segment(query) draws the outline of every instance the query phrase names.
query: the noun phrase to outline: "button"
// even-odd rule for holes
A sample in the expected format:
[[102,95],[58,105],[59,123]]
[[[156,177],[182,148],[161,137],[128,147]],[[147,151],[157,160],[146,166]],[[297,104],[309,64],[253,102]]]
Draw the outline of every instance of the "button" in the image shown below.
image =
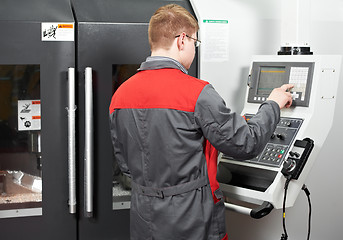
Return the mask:
[[286,151],[283,149],[279,152],[282,154]]
[[283,155],[281,154],[277,156],[279,157],[277,158],[282,158]]
[[275,136],[277,136],[277,138],[281,139],[279,140],[284,140],[285,139],[285,135],[283,134],[279,134],[279,133]]
[[296,93],[298,92],[294,92],[292,93],[291,94],[293,100],[294,100],[298,98],[299,98],[299,94]]

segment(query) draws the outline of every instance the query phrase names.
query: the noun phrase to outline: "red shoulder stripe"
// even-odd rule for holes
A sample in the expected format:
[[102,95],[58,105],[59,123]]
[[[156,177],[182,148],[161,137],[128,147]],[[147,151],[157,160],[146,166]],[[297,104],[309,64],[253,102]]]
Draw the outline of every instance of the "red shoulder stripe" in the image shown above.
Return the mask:
[[112,97],[110,108],[110,114],[116,109],[127,108],[165,108],[193,112],[199,95],[204,87],[208,82],[197,79],[188,75],[177,69],[160,69],[156,70],[147,70],[139,72],[122,84]]

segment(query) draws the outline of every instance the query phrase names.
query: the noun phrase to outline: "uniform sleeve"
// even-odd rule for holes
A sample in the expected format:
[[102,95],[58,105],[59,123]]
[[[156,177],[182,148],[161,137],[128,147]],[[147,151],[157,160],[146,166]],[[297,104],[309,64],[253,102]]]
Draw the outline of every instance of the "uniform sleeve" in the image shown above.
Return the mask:
[[130,171],[127,164],[125,160],[124,154],[121,149],[123,149],[122,145],[118,139],[117,136],[118,132],[117,131],[115,117],[115,112],[114,112],[110,114],[110,124],[111,138],[113,146],[114,152],[115,161],[117,161],[118,165],[122,172],[124,174],[130,177]]
[[262,103],[258,111],[254,117],[247,122],[243,117],[227,108],[224,101],[210,84],[207,84],[200,94],[195,107],[195,118],[202,131],[204,136],[216,149],[229,156],[239,159],[250,159],[258,155],[267,143],[273,133],[280,118],[280,109],[277,103],[273,101],[267,101]]

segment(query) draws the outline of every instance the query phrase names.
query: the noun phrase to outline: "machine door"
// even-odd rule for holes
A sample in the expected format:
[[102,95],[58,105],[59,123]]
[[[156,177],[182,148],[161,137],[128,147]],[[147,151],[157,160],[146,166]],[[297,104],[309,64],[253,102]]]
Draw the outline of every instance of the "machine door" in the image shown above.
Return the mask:
[[[83,175],[80,188],[83,199],[79,227],[80,239],[103,239],[107,238],[124,239],[129,239],[129,207],[130,195],[129,186],[118,187],[121,197],[118,203],[124,207],[113,210],[113,192],[120,180],[120,171],[115,164],[113,153],[109,127],[109,106],[112,94],[117,86],[128,77],[134,74],[140,63],[149,53],[147,42],[138,40],[147,38],[147,24],[135,25],[78,23],[79,33],[78,39],[79,43],[78,59],[79,83],[79,106],[78,110],[80,115],[79,121],[80,135],[80,168],[79,172]],[[89,96],[89,87],[89,83],[91,87],[92,97]],[[88,103],[94,106],[89,111]],[[134,31],[135,38],[130,37]],[[93,152],[89,153],[90,147]]]
[[[0,117],[0,239],[77,239],[77,223],[74,215],[69,214],[68,207],[68,178],[67,115],[66,108],[68,100],[67,89],[67,75],[68,67],[74,66],[74,41],[46,41],[42,39],[43,22],[67,22],[73,25],[73,19],[70,6],[68,1],[44,1],[45,11],[41,11],[41,1],[2,1],[0,9]],[[49,24],[45,33],[52,38],[56,37],[55,25]]]
[[[78,41],[77,59],[79,82],[79,88],[78,92],[79,98],[78,110],[79,116],[79,153],[80,195],[81,203],[79,226],[79,239],[129,239],[130,180],[121,174],[120,170],[115,162],[109,127],[109,107],[112,95],[121,84],[136,72],[140,65],[150,54],[150,49],[148,41],[148,24],[150,17],[158,7],[170,3],[165,1],[87,1],[72,1],[78,29],[77,43]],[[196,60],[189,73],[195,76],[196,71]],[[179,3],[190,9],[190,3],[181,1]],[[129,6],[136,4],[134,8]]]

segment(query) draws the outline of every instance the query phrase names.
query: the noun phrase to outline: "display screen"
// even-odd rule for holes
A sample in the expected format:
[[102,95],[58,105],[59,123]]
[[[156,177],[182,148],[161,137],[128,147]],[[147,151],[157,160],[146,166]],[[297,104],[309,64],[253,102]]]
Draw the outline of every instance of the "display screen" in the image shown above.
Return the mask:
[[285,67],[279,67],[275,66],[271,67],[270,66],[264,67],[266,66],[261,66],[260,69],[258,85],[257,91],[257,95],[263,95],[268,96],[274,88],[277,88],[281,86],[288,81],[285,80],[287,76]]
[[293,85],[293,88],[289,89],[293,99],[292,106],[300,106],[307,107],[309,106],[310,94],[314,69],[314,62],[287,62],[265,61],[255,61],[252,65],[249,87],[248,100],[249,103],[261,103],[267,100],[273,89],[278,88],[285,84],[289,84]]

